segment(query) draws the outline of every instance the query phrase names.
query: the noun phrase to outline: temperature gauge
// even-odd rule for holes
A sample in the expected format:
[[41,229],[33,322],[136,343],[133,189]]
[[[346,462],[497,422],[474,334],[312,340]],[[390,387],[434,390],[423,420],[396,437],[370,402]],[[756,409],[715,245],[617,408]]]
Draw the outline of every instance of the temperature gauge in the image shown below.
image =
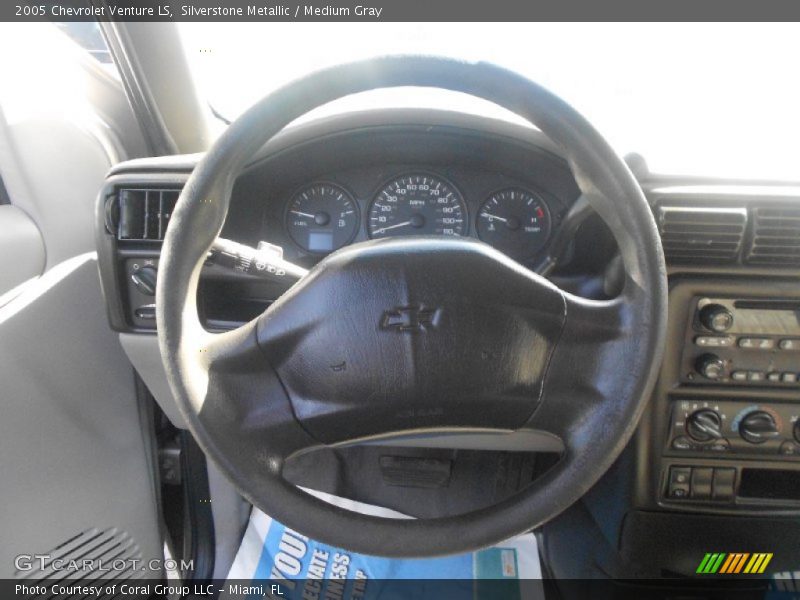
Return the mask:
[[483,204],[478,212],[476,229],[480,239],[517,260],[529,259],[542,249],[549,238],[551,227],[550,214],[546,203],[535,193],[518,188],[510,188],[492,194]]

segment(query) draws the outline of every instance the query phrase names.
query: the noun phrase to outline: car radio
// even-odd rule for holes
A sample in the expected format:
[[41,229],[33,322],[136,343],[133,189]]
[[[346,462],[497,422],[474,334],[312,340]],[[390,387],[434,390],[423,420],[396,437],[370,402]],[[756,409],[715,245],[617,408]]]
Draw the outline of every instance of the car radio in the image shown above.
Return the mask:
[[800,387],[800,301],[782,301],[695,297],[687,326],[681,365],[681,381],[685,383],[745,386],[788,387]]

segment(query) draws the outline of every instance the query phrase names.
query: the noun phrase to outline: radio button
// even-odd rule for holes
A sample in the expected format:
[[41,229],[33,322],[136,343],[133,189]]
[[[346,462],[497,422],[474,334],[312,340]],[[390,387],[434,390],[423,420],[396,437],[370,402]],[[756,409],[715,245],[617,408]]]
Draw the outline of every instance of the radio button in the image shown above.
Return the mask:
[[746,381],[748,376],[748,372],[746,371],[734,371],[731,376],[733,381]]
[[782,374],[779,372],[771,372],[767,374],[767,380],[771,382],[775,382],[777,383],[781,382],[782,378]]
[[765,377],[765,373],[760,371],[748,371],[748,381],[753,382],[757,382],[764,381]]
[[800,339],[784,339],[779,341],[779,348],[782,350],[790,350],[788,351],[796,350],[800,350]]
[[774,340],[767,338],[739,338],[738,345],[740,348],[747,349],[770,350],[774,348]]
[[729,347],[734,345],[734,338],[730,336],[697,336],[695,339],[695,345],[703,347]]
[[797,382],[798,377],[797,374],[790,372],[784,372],[781,377],[782,382],[787,383],[793,383]]

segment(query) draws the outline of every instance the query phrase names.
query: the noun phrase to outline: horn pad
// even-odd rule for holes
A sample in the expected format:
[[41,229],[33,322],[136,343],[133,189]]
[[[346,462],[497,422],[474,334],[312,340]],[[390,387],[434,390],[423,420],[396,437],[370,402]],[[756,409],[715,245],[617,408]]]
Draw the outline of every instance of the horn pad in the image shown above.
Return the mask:
[[566,317],[564,297],[556,287],[479,241],[446,238],[403,238],[372,241],[350,246],[330,255],[259,317],[258,341],[289,395],[298,421],[320,442],[329,443],[426,428],[474,428],[517,429],[525,423],[538,404],[547,367]]

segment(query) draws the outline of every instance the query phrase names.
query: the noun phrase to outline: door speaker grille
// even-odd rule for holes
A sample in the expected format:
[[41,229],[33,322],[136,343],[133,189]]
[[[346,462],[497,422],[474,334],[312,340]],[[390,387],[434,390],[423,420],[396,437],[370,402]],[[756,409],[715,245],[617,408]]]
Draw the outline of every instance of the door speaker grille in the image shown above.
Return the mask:
[[126,532],[113,528],[102,530],[93,528],[84,531],[66,540],[47,552],[39,553],[34,557],[47,557],[32,560],[30,570],[15,570],[15,577],[32,585],[45,580],[50,584],[67,579],[71,585],[79,580],[89,586],[91,581],[111,579],[135,579],[141,577],[145,572],[141,570],[142,562],[141,550],[133,538]]

